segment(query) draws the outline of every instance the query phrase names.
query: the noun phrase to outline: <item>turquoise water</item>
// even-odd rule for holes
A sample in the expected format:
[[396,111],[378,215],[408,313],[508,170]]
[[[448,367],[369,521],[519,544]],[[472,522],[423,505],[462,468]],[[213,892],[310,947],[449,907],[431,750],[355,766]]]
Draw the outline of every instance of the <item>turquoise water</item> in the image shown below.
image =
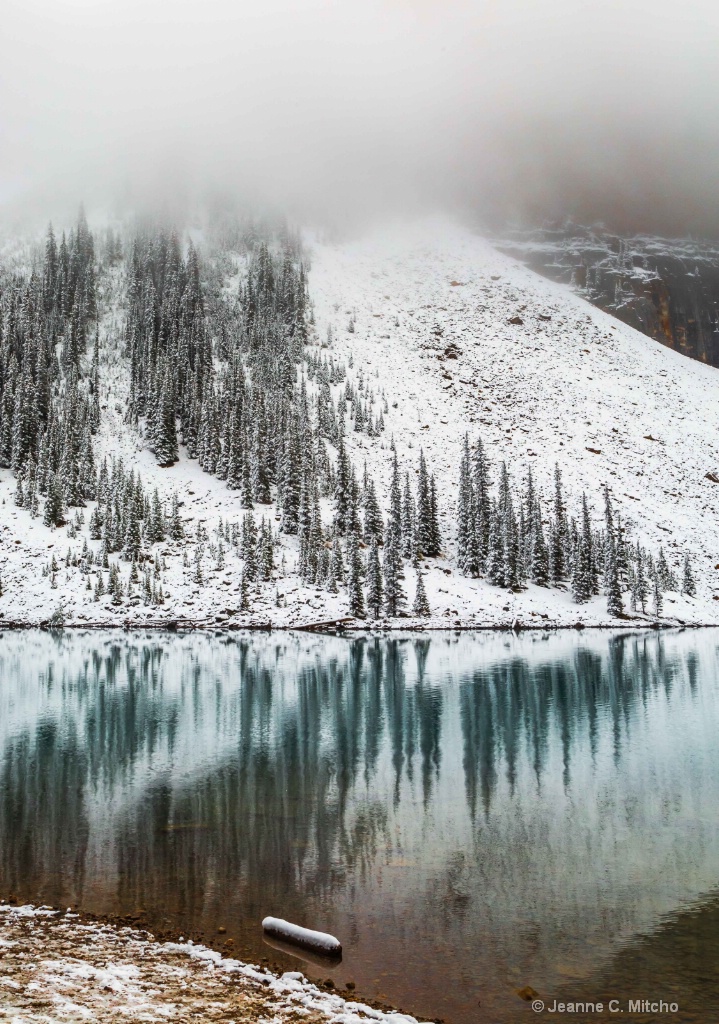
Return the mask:
[[[545,1002],[614,999],[628,1012],[628,999],[661,999],[679,1006],[666,1020],[719,1021],[719,741],[718,630],[621,636],[607,633],[412,635],[354,639],[288,634],[215,636],[13,633],[0,634],[0,895],[132,918],[146,928],[205,941],[221,950],[332,980],[421,1016],[463,1022],[558,1018],[534,1012],[515,992],[530,985]],[[336,934],[345,948],[340,966],[305,963],[265,945],[259,922],[268,913]],[[618,1019],[604,1012],[586,1019]]]

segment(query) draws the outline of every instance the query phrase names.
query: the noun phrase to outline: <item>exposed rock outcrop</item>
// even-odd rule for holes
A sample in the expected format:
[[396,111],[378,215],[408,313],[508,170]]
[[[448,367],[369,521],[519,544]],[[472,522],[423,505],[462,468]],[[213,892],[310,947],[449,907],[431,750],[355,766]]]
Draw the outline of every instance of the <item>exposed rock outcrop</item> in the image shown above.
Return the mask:
[[570,284],[591,302],[658,341],[691,357],[719,367],[719,244],[685,239],[668,240],[647,236],[621,237],[597,227],[587,228],[569,223],[560,228],[546,228],[513,233],[497,243],[498,248],[518,258],[546,276]]

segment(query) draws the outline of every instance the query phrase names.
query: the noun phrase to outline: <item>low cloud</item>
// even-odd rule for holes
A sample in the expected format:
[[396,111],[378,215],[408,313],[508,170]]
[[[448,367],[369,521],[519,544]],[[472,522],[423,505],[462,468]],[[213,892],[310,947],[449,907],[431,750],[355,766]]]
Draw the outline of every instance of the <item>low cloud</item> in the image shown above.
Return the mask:
[[443,1],[349,0],[193,0],[5,0],[0,57],[0,201],[8,211],[21,204],[51,214],[84,200],[91,206],[122,210],[147,206],[181,210],[211,193],[282,205],[301,217],[356,219],[439,206],[458,208],[488,222],[572,215],[630,230],[718,232],[715,192],[719,159],[716,53],[719,19],[716,5],[568,0]]

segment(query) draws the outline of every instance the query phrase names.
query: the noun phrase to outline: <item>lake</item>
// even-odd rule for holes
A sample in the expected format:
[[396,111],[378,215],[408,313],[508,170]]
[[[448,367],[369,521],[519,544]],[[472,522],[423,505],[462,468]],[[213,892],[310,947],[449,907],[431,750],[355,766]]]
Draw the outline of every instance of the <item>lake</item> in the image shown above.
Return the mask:
[[[0,896],[128,918],[159,934],[190,937],[238,957],[271,962],[343,986],[352,979],[358,995],[383,1000],[418,1016],[468,1024],[557,1018],[533,1012],[516,991],[530,985],[544,1001],[660,999],[680,1007],[666,1019],[705,1022],[719,1005],[719,630],[622,634],[608,632],[403,634],[348,638],[287,633],[212,635],[10,632],[0,633]],[[259,923],[268,914],[330,932],[344,943],[340,965],[309,963],[265,945]]]

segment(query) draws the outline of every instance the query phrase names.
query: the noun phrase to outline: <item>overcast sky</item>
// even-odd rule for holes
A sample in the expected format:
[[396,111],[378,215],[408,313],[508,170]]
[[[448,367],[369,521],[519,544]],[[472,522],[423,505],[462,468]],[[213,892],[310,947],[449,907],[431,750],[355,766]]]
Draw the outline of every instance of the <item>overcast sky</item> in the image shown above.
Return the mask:
[[84,199],[90,208],[122,198],[128,203],[181,201],[200,190],[215,187],[284,204],[300,215],[350,216],[448,203],[503,217],[556,210],[658,230],[718,230],[717,188],[719,164],[719,5],[703,0],[474,0],[75,0],[3,0],[0,34],[0,203],[27,196],[51,209]]

